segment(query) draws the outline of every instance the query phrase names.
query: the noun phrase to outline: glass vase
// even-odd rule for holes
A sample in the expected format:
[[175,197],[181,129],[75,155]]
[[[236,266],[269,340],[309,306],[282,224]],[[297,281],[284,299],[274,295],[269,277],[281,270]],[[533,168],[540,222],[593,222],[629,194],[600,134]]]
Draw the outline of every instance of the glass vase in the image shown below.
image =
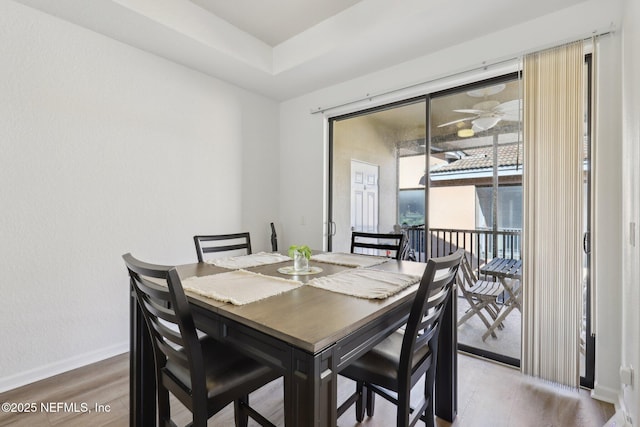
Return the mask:
[[305,255],[301,252],[297,250],[295,250],[293,256],[294,254],[293,260],[294,258],[294,271],[297,272],[307,272],[309,268],[309,264],[308,260]]

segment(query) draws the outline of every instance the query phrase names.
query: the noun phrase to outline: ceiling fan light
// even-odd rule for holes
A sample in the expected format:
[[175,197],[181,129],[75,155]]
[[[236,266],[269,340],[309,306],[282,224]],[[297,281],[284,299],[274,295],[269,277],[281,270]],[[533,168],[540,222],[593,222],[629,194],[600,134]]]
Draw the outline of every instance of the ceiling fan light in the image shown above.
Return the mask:
[[487,130],[493,127],[500,121],[501,117],[480,117],[473,120],[473,129],[481,131]]
[[467,129],[459,129],[457,133],[458,137],[465,138],[474,136],[474,132],[475,133],[473,129],[465,128]]

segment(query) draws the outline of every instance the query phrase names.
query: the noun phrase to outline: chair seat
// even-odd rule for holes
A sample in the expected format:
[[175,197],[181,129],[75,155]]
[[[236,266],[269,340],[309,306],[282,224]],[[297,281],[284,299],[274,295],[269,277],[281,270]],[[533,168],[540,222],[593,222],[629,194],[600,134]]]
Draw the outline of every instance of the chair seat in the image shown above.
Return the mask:
[[[205,374],[208,399],[224,397],[225,395],[234,396],[238,395],[237,389],[251,389],[253,384],[258,387],[275,379],[279,376],[275,371],[240,353],[232,348],[209,337],[205,337],[200,341],[205,362]],[[169,360],[163,370],[190,388],[191,382],[189,370]]]
[[501,294],[504,290],[503,286],[498,282],[481,280],[477,280],[467,291],[472,294],[486,296],[496,297]]
[[[403,331],[396,331],[342,371],[341,370],[340,374],[354,380],[358,380],[366,379],[366,382],[374,384],[390,390],[398,390],[398,372],[402,343],[404,336]],[[412,371],[426,359],[432,355],[428,346],[424,345],[421,349],[417,350],[416,355],[413,359]]]

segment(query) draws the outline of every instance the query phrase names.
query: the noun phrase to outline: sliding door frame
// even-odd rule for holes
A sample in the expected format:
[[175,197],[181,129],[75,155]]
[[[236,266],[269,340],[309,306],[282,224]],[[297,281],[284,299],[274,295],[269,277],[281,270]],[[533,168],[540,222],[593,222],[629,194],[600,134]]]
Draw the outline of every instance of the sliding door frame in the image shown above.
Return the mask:
[[[425,113],[426,133],[425,137],[427,154],[429,151],[429,94],[413,97],[370,108],[328,118],[328,168],[327,175],[328,189],[327,193],[328,197],[327,204],[327,226],[326,230],[327,236],[326,246],[328,251],[332,251],[333,247],[332,238],[336,231],[336,226],[333,220],[334,216],[333,211],[334,204],[333,199],[334,194],[333,190],[334,178],[333,174],[334,162],[334,142],[335,122],[345,120],[407,105],[421,102],[425,102]],[[425,191],[425,209],[428,209],[428,191]],[[428,156],[425,157],[425,168],[428,168]],[[425,211],[425,224],[427,220],[428,215]]]
[[585,57],[585,63],[587,67],[587,89],[586,110],[587,124],[586,129],[588,149],[586,150],[588,163],[589,167],[587,181],[586,201],[587,211],[586,221],[587,229],[583,242],[583,247],[587,261],[586,294],[585,313],[586,317],[585,334],[585,375],[580,377],[580,385],[586,388],[593,389],[595,381],[595,333],[591,330],[592,300],[592,264],[591,249],[593,246],[593,228],[592,230],[593,218],[592,211],[593,189],[592,185],[594,164],[593,159],[593,141],[592,137],[593,111],[593,68],[592,55],[588,53]]

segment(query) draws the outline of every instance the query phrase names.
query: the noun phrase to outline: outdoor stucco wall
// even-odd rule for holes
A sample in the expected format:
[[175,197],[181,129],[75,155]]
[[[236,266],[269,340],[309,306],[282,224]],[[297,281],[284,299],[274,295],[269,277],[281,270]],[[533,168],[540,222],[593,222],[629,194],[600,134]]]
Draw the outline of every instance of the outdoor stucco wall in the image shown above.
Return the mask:
[[379,232],[391,232],[396,221],[397,211],[397,173],[395,145],[392,135],[379,128],[364,116],[334,122],[334,126],[333,169],[333,207],[334,221],[337,225],[336,234],[333,240],[333,251],[349,251],[351,218],[351,160],[356,160],[379,166],[379,192],[378,196],[379,214]]

